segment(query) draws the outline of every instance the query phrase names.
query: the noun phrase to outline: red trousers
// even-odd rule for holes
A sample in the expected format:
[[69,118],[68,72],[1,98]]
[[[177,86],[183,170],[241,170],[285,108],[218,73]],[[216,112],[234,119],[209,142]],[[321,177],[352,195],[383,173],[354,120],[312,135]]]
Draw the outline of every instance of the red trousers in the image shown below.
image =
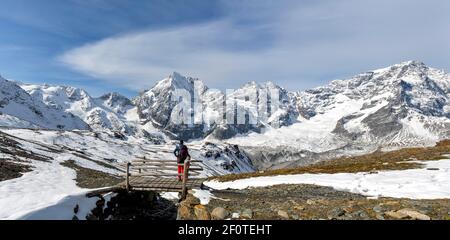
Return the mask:
[[[184,166],[178,166],[178,174],[183,174],[184,172]],[[180,180],[182,180],[182,175],[178,175],[178,180],[182,181]]]

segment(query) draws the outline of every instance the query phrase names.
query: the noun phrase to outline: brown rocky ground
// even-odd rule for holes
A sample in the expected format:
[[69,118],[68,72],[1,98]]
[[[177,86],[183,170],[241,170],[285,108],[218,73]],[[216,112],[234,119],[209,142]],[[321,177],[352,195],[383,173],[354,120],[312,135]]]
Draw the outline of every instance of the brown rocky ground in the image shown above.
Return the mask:
[[[331,188],[312,185],[278,185],[276,186],[239,190],[213,191],[214,195],[219,199],[212,199],[206,207],[209,212],[226,212],[230,218],[233,213],[241,219],[324,219],[357,220],[415,219],[450,220],[450,199],[430,200],[397,199],[391,198],[369,199],[361,195],[335,190]],[[303,167],[265,171],[251,173],[220,176],[211,178],[221,181],[230,181],[252,177],[310,173],[341,173],[374,172],[384,170],[398,170],[420,168],[424,165],[411,161],[416,160],[422,161],[448,159],[450,152],[450,140],[440,141],[435,147],[419,148],[410,148],[387,152],[377,151],[370,154],[359,156],[338,158]]]
[[[450,199],[436,200],[420,200],[387,198],[369,199],[361,195],[335,190],[331,188],[312,185],[279,185],[277,186],[241,190],[219,191],[213,192],[218,199],[212,199],[207,206],[201,206],[192,196],[186,201],[191,203],[191,212],[181,207],[178,214],[185,217],[182,219],[201,219],[216,218],[217,209],[223,208],[226,218],[232,218],[241,219],[268,220],[276,219],[281,220],[361,220],[382,220],[415,219],[450,220]],[[182,202],[181,206],[188,205]]]

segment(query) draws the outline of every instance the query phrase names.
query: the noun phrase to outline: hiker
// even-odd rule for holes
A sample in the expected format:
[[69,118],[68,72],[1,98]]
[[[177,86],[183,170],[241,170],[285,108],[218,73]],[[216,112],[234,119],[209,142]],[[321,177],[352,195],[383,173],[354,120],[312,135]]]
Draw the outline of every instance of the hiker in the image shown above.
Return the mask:
[[174,154],[177,158],[177,163],[179,164],[183,164],[183,165],[178,165],[178,180],[181,181],[182,181],[182,175],[179,175],[184,173],[184,164],[186,158],[189,158],[189,162],[191,158],[191,157],[189,154],[187,146],[185,145],[183,140],[180,140],[179,144],[177,144],[175,150],[174,149]]

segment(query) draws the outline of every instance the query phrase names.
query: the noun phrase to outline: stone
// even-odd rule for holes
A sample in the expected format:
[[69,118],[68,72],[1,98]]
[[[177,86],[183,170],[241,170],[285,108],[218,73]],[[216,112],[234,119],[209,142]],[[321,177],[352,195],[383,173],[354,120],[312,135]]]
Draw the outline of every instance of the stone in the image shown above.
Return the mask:
[[309,205],[312,205],[316,203],[314,202],[316,201],[309,199],[305,202]]
[[293,220],[298,220],[301,218],[297,215],[293,215],[291,216]]
[[225,209],[221,207],[215,207],[211,213],[211,219],[214,220],[222,220],[226,219],[229,215],[231,213]]
[[73,212],[74,210],[74,214],[77,214],[79,211],[79,205],[77,204],[74,209]]
[[379,220],[385,220],[385,218],[380,214],[376,214],[376,219]]
[[280,210],[277,212],[278,216],[279,216],[284,219],[289,219],[289,216],[287,212],[282,210]]
[[232,213],[232,219],[239,219],[240,217],[240,213],[234,212],[236,213]]
[[328,212],[328,218],[331,219],[338,219],[336,218],[341,217],[345,215],[347,213],[341,208],[336,208],[332,209],[332,210]]
[[385,215],[391,218],[398,219],[405,219],[409,216],[405,214],[400,212],[400,213],[396,211],[387,211],[389,212],[385,212]]
[[200,204],[200,200],[192,195],[188,194],[190,195],[187,195],[185,200],[184,201],[183,200],[181,204],[184,204],[193,206],[198,205]]
[[177,219],[182,220],[193,220],[194,218],[193,213],[192,215],[191,208],[189,206],[185,205],[180,205],[178,208],[178,212]]
[[437,168],[427,168],[427,170],[432,171],[438,171],[441,169]]
[[430,220],[432,219],[428,216],[424,214],[414,210],[410,209],[402,209],[396,212],[399,213],[404,214],[406,215],[412,219],[415,220]]
[[372,210],[377,213],[380,213],[382,210],[380,206],[378,205],[374,207],[373,208]]
[[209,213],[204,205],[199,204],[194,206],[194,213],[196,217],[197,220],[210,220],[211,218],[210,213]]
[[414,210],[405,208],[397,211],[389,211],[384,214],[388,216],[397,219],[403,219],[422,220],[430,220],[432,219],[428,216],[424,214]]
[[241,213],[241,217],[249,219],[252,219],[253,217],[253,211],[250,209],[246,209]]
[[360,218],[365,220],[370,219],[370,217],[365,211],[361,211],[359,214],[359,216]]
[[87,220],[95,221],[100,219],[96,216],[92,214],[88,214],[86,217],[86,221]]

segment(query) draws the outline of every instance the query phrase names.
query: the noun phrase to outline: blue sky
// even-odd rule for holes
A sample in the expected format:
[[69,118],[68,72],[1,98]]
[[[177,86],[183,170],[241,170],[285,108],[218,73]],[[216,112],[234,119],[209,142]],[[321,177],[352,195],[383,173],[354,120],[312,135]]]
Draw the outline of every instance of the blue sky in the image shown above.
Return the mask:
[[445,0],[418,1],[398,0],[322,0],[318,1],[308,0],[139,0],[132,1],[117,0],[2,0],[0,11],[0,74],[9,79],[30,83],[64,84],[84,88],[95,96],[111,91],[116,91],[132,97],[139,91],[148,88],[174,71],[202,79],[212,88],[236,88],[248,81],[273,81],[291,90],[304,89],[320,86],[334,79],[343,78],[365,71],[409,60],[423,61],[431,66],[449,71],[450,67],[450,2]]

